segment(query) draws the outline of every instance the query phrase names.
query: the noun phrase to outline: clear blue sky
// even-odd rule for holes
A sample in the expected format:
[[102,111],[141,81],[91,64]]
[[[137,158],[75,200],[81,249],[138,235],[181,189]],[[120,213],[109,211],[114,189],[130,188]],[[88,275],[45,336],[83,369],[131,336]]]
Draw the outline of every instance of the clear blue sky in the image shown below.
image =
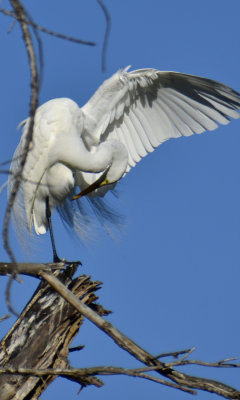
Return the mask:
[[[240,121],[235,121],[211,133],[169,141],[139,163],[119,184],[119,201],[108,199],[125,218],[125,225],[114,241],[98,228],[98,238],[87,246],[72,240],[64,230],[57,216],[53,219],[57,244],[61,256],[70,259],[81,259],[83,263],[81,271],[104,283],[99,295],[101,304],[114,311],[109,320],[143,347],[154,354],[196,346],[195,358],[212,361],[240,355],[239,346],[240,317],[239,312],[240,250]],[[163,70],[174,70],[202,76],[221,81],[240,91],[239,67],[240,62],[239,33],[240,1],[204,0],[198,2],[190,0],[157,0],[105,1],[112,18],[112,27],[107,56],[107,71],[103,74],[100,67],[101,47],[105,24],[103,14],[94,0],[83,1],[41,0],[41,2],[24,2],[35,21],[41,25],[63,33],[97,42],[97,46],[93,48],[62,41],[42,34],[44,49],[44,71],[40,97],[40,104],[54,97],[69,97],[83,105],[102,82],[119,68],[131,65],[133,69],[151,67]],[[0,148],[0,162],[11,158],[20,136],[15,127],[27,116],[29,103],[29,75],[25,51],[17,25],[13,27],[11,33],[6,33],[12,20],[1,15],[0,32],[1,57],[0,92],[0,120],[2,144]],[[102,389],[88,388],[81,393],[81,399],[115,400],[136,398],[140,400],[163,398],[167,400],[186,399],[189,395],[152,383],[125,377],[104,378],[105,385]],[[120,350],[93,325],[87,321],[74,343],[87,345],[82,352],[71,357],[72,366],[81,367],[97,365],[138,366],[137,362]],[[42,396],[42,400],[59,399],[78,399],[76,384],[59,379]],[[239,388],[239,370],[207,370],[191,367],[182,371],[221,380]],[[24,277],[23,285],[15,284],[12,294],[14,306],[20,311],[37,285],[36,280]],[[39,252],[30,259],[36,261],[50,261],[52,256],[48,237],[39,239]],[[4,297],[6,278],[0,278],[1,316],[6,312]],[[22,260],[12,228],[9,237],[18,260]],[[6,205],[6,191],[1,196],[0,221],[1,225]],[[13,317],[8,321],[0,324],[2,336],[14,321]],[[1,260],[8,260],[1,241]],[[199,400],[210,399],[209,394],[200,393]],[[6,179],[6,175],[0,175],[2,184]],[[3,1],[2,6],[9,7],[9,2]]]

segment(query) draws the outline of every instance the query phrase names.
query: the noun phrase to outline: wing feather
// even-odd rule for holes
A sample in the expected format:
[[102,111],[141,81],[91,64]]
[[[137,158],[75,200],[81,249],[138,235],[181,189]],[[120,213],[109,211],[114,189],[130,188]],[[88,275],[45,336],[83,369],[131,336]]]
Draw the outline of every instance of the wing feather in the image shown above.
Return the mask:
[[148,114],[145,109],[142,105],[136,106],[134,113],[141,123],[144,131],[148,138],[153,148],[156,148],[159,144],[159,142],[156,137],[154,133],[154,129],[151,129],[152,123],[153,122],[149,121]]
[[175,72],[164,72],[152,69],[146,69],[129,72],[125,69],[119,71],[102,84],[90,100],[82,108],[85,118],[86,143],[89,137],[89,148],[92,143],[96,144],[112,138],[119,140],[126,146],[129,156],[129,161],[127,171],[137,163],[143,157],[167,139],[183,136],[189,136],[195,133],[201,133],[207,130],[215,130],[219,124],[227,124],[231,118],[239,118],[240,101],[238,93],[229,87],[218,82],[204,78]]
[[127,117],[124,121],[124,123],[127,133],[126,132],[126,136],[128,132],[131,132],[131,135],[127,135],[130,139],[133,147],[135,151],[135,155],[134,160],[136,162],[140,161],[141,158],[145,156],[145,152],[146,152],[140,137],[135,129],[135,128],[132,121],[131,115],[130,114],[128,119]]
[[170,138],[177,138],[181,136],[181,135],[177,127],[177,122],[175,116],[172,111],[163,99],[161,95],[160,94],[157,100],[157,104],[158,104],[160,109],[162,109],[165,113],[167,117],[169,122],[169,127],[166,131],[167,138],[165,135],[163,138],[162,142]]
[[136,162],[133,160],[137,158],[137,154],[133,143],[131,137],[131,135],[128,135],[128,132],[125,126],[125,122],[118,127],[118,129],[119,135],[117,136],[121,138],[121,140],[128,150],[129,156],[129,164],[131,167],[135,166]]
[[193,99],[191,99],[181,93],[177,92],[176,91],[172,89],[168,89],[169,92],[173,94],[177,99],[178,97],[181,104],[185,103],[189,105],[189,106],[193,108],[193,114],[195,111],[195,117],[199,116],[200,113],[201,117],[202,124],[204,120],[206,124],[207,125],[203,124],[204,128],[204,132],[206,130],[213,130],[217,128],[218,127],[218,123],[221,124],[225,124],[229,122],[220,114],[218,112],[215,108],[210,108],[203,104],[198,102]]
[[167,97],[165,93],[161,95],[162,100],[165,104],[166,107],[168,107],[168,115],[171,115],[171,119],[177,130],[178,131],[179,131],[181,135],[189,136],[193,134],[195,130],[191,129],[192,123],[191,118],[182,110],[176,104],[173,99]]
[[[164,108],[158,103],[161,102],[160,97],[158,100],[154,102],[150,111],[150,118],[151,120],[154,124],[155,128],[154,132],[157,139],[158,143],[160,142],[161,143],[169,138],[170,133],[170,131],[171,133],[173,128],[166,111],[164,111]],[[161,120],[161,124],[159,124],[159,117]]]
[[213,129],[217,128],[217,124],[213,121],[210,119],[200,111],[196,109],[194,109],[192,105],[188,104],[184,99],[179,99],[179,97],[175,94],[177,93],[172,93],[171,89],[165,91],[165,96],[170,99],[175,103],[179,110],[179,112],[183,111],[184,115],[185,120],[186,118],[186,122],[190,126],[193,132],[197,133],[201,133],[206,130],[207,130],[207,126],[212,123],[212,125]]
[[153,151],[154,149],[154,148],[151,143],[148,136],[145,131],[140,120],[137,117],[133,110],[130,110],[129,113],[129,117],[130,117],[135,131],[139,137],[144,149],[142,157],[143,157],[148,153]]

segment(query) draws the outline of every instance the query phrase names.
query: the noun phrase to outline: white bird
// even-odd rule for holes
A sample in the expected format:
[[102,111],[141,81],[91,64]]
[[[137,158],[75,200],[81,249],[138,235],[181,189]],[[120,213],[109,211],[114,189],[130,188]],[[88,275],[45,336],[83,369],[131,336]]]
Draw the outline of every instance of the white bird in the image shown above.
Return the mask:
[[[216,129],[219,124],[227,124],[231,118],[239,118],[240,100],[239,93],[224,84],[204,78],[175,72],[165,72],[154,69],[143,69],[129,72],[127,68],[118,72],[104,82],[88,102],[81,109],[72,99],[62,98],[50,100],[38,108],[35,117],[32,141],[23,172],[23,177],[18,195],[14,205],[13,212],[16,225],[21,229],[26,222],[29,231],[34,227],[36,234],[43,235],[50,227],[50,214],[57,207],[68,226],[78,229],[80,224],[84,224],[87,217],[82,207],[82,196],[86,195],[102,220],[111,219],[112,214],[101,199],[136,163],[166,140],[179,137]],[[13,188],[15,176],[18,170],[22,152],[29,125],[29,118],[24,123],[23,134],[12,161],[9,182],[9,192]],[[55,260],[59,259],[55,253]],[[73,197],[77,202],[72,202]],[[76,195],[80,188],[80,194]]]

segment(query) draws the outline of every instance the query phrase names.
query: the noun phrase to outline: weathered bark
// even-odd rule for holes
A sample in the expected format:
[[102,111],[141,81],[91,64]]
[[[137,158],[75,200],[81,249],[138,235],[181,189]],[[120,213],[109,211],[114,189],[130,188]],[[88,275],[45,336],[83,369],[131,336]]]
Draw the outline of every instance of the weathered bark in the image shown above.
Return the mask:
[[[26,307],[12,328],[1,342],[0,359],[0,367],[5,368],[65,368],[69,367],[68,360],[69,345],[78,332],[83,320],[82,315],[77,311],[47,284],[42,282]],[[29,400],[37,399],[46,388],[56,377],[52,376],[41,377],[5,374],[0,376],[0,400]],[[81,276],[72,280],[75,268],[68,267],[63,273],[59,274],[59,279],[83,302],[89,305],[101,315],[107,315],[109,312],[105,310],[100,306],[95,303],[97,297],[94,292],[99,288],[99,282],[91,282],[89,276]],[[101,383],[95,376],[76,380],[82,385],[89,384],[101,385]]]

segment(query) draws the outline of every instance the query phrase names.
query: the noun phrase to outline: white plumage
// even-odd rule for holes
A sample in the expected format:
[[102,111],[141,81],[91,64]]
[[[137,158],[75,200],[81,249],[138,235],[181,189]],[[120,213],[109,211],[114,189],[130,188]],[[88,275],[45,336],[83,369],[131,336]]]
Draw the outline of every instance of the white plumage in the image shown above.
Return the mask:
[[[190,135],[216,129],[219,124],[227,124],[231,118],[239,118],[240,101],[239,94],[226,85],[207,79],[175,72],[164,72],[153,69],[145,69],[129,72],[125,69],[119,71],[103,83],[89,101],[81,108],[72,100],[65,98],[53,99],[40,106],[36,112],[32,142],[23,173],[23,178],[13,211],[15,221],[18,227],[23,226],[23,221],[27,221],[29,231],[34,227],[37,234],[44,234],[48,228],[46,213],[46,201],[48,197],[50,209],[57,207],[67,223],[75,229],[79,227],[79,219],[75,218],[77,214],[83,226],[87,217],[81,205],[81,199],[71,202],[76,191],[82,190],[89,198],[97,213],[103,219],[111,219],[112,215],[100,197],[113,187],[137,162],[167,139]],[[11,174],[9,180],[9,191],[13,187],[15,175],[18,169],[22,151],[29,124],[28,118],[24,125],[22,138],[15,152],[11,166]]]

